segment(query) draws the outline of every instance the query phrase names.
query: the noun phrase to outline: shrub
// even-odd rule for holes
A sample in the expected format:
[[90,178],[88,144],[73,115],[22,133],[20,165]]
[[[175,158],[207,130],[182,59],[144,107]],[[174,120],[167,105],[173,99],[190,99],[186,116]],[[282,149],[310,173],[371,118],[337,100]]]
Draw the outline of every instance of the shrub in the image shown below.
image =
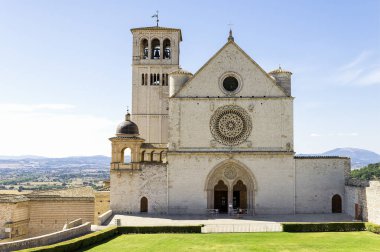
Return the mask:
[[379,225],[372,223],[366,223],[365,226],[367,231],[374,232],[372,233],[380,234],[380,225]]
[[201,233],[201,225],[197,225],[199,226],[144,226],[138,227],[126,226],[122,226],[118,228],[120,234],[137,233]]
[[362,231],[366,230],[365,223],[361,222],[350,222],[348,223],[283,223],[282,225],[284,233],[285,232],[341,232],[358,231]]
[[87,248],[96,244],[114,237],[120,234],[137,233],[197,233],[201,233],[201,225],[197,226],[153,226],[131,227],[126,226],[118,227],[112,227],[96,232],[85,235],[81,237],[76,238],[66,241],[46,246],[28,249],[22,251],[34,252],[38,251],[43,252],[68,252],[75,251],[81,249]]
[[69,252],[74,251],[88,247],[101,242],[105,240],[109,239],[118,235],[118,231],[117,227],[112,227],[96,232],[92,233],[76,238],[66,241],[46,246],[34,248],[23,250],[21,251],[26,251],[30,252],[34,251],[53,252]]

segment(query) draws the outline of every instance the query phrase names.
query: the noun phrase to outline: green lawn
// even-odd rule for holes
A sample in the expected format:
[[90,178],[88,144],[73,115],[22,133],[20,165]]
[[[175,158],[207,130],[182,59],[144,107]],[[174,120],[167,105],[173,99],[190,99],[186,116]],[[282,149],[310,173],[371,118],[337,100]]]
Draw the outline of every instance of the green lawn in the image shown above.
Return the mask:
[[136,251],[217,251],[292,251],[342,251],[346,252],[351,251],[380,251],[380,235],[368,232],[332,232],[310,233],[290,233],[281,232],[277,233],[235,233],[213,234],[134,234],[122,235],[100,245],[83,251],[101,252]]

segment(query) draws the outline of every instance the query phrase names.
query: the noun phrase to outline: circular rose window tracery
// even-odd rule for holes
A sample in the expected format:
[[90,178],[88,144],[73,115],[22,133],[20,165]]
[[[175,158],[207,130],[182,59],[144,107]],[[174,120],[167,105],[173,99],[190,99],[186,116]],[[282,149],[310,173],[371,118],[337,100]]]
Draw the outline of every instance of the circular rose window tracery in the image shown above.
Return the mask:
[[242,108],[238,106],[234,105],[229,105],[218,108],[212,116],[210,122],[210,129],[212,134],[216,140],[222,144],[232,146],[237,145],[243,142],[247,139],[250,134],[252,129],[252,125],[251,120],[247,112]]

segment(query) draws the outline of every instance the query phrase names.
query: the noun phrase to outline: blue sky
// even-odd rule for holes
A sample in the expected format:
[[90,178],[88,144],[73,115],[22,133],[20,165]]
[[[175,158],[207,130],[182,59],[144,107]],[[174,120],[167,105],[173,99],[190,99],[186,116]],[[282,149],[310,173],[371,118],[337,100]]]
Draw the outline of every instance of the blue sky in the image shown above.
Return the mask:
[[123,118],[127,106],[131,104],[131,28],[155,25],[152,14],[159,9],[161,26],[181,28],[183,35],[180,59],[182,68],[195,73],[226,41],[231,22],[236,43],[268,72],[280,66],[293,72],[292,93],[295,98],[294,109],[295,149],[297,153],[318,153],[339,147],[358,147],[380,152],[380,0],[355,1],[342,0],[328,1],[297,0],[281,1],[163,1],[29,0],[0,0],[0,155],[17,155],[30,154],[56,157],[74,155],[110,154],[110,144],[107,138],[113,136],[116,126]]

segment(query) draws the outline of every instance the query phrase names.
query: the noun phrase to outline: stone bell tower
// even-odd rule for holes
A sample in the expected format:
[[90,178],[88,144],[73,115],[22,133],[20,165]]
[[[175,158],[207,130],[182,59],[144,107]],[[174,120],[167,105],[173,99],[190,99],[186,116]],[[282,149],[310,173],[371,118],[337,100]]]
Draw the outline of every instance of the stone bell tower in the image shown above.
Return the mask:
[[169,73],[179,69],[179,55],[180,49],[179,45],[182,40],[181,30],[179,29],[156,26],[154,27],[147,27],[130,29],[133,35],[132,85],[132,116],[133,120],[138,126],[140,130],[140,136],[148,143],[168,143],[168,119]]

